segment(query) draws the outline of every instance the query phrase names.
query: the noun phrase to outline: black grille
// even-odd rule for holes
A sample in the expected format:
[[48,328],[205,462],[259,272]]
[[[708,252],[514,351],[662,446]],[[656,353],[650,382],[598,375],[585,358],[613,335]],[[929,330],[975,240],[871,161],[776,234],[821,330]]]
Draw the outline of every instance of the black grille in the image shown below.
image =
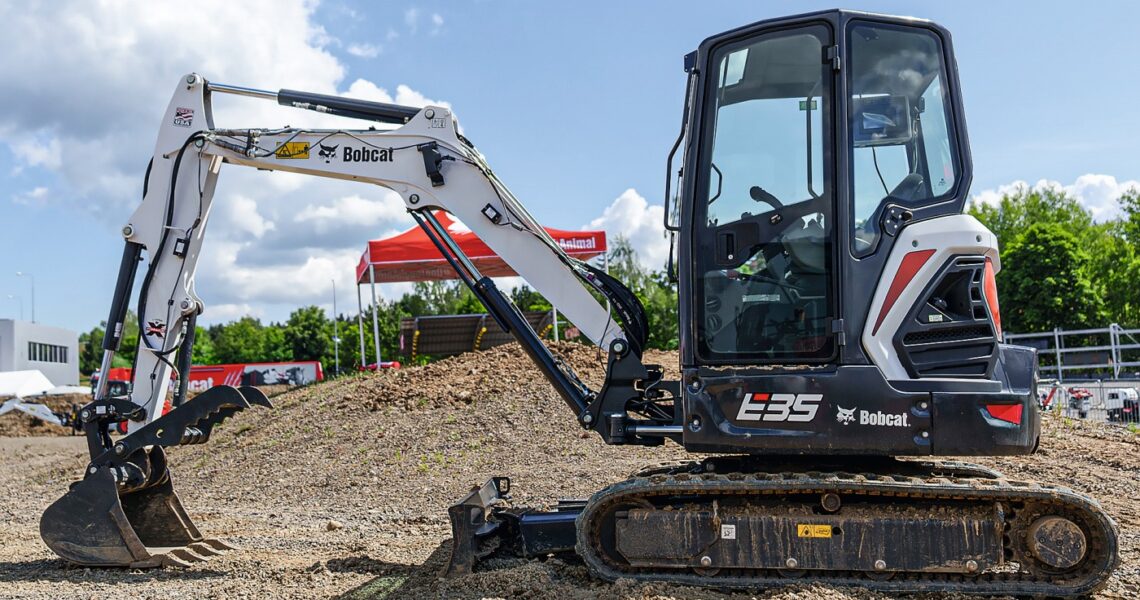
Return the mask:
[[911,377],[953,377],[984,378],[990,375],[998,350],[996,335],[989,316],[982,288],[985,261],[983,257],[960,257],[948,264],[923,293],[922,300],[912,310],[894,338],[894,344],[899,353],[900,360]]
[[913,331],[906,334],[903,340],[904,345],[909,346],[916,345],[993,338],[992,328],[988,325],[969,325],[971,326],[954,327],[939,329],[919,331]]

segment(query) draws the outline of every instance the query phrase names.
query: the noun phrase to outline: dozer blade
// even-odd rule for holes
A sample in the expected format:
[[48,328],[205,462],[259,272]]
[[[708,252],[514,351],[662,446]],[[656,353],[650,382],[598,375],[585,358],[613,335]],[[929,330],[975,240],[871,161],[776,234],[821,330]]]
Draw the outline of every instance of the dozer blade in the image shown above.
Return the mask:
[[174,489],[163,446],[202,443],[209,439],[213,427],[226,418],[252,405],[272,406],[257,388],[218,386],[172,411],[100,452],[89,466],[84,479],[73,484],[66,494],[47,508],[40,520],[40,534],[47,546],[65,560],[84,566],[109,566],[139,568],[166,566],[186,567],[234,548],[220,540],[204,538],[187,513]]
[[586,500],[560,499],[552,511],[510,506],[511,479],[504,477],[493,477],[481,486],[475,487],[448,511],[452,527],[452,554],[441,575],[445,577],[455,577],[471,574],[478,563],[493,555],[511,555],[529,558],[574,552],[576,541],[576,518],[586,504]]

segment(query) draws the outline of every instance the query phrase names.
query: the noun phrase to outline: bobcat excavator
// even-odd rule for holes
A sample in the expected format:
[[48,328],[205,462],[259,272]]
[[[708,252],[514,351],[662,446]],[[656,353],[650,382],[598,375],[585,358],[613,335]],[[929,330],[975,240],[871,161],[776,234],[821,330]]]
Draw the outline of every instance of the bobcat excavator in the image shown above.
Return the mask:
[[[177,498],[164,447],[207,442],[216,423],[252,405],[271,406],[255,387],[216,387],[187,402],[165,398],[169,376],[187,377],[196,316],[204,310],[193,283],[220,168],[226,164],[359,181],[391,189],[503,329],[511,332],[569,408],[578,425],[612,444],[656,446],[669,441],[712,457],[651,468],[580,501],[561,501],[549,511],[511,505],[509,478],[493,477],[449,509],[455,539],[448,574],[464,574],[491,551],[533,556],[575,552],[595,576],[752,590],[803,582],[861,586],[885,592],[944,591],[1002,595],[1079,596],[1100,589],[1118,563],[1117,528],[1095,500],[1062,487],[1007,479],[991,469],[934,457],[1031,454],[1040,433],[1034,350],[1003,343],[995,276],[1000,266],[995,235],[963,211],[973,169],[950,33],[928,21],[842,11],[827,11],[756,23],[709,38],[683,60],[688,83],[681,132],[667,160],[665,228],[676,243],[669,269],[679,283],[681,381],[665,380],[662,367],[642,363],[647,321],[638,300],[619,280],[567,256],[501,182],[444,106],[416,108],[287,90],[272,92],[213,83],[194,73],[181,79],[165,112],[139,206],[122,229],[125,246],[103,346],[105,373],[118,347],[138,265],[148,257],[136,309],[144,328],[128,395],[109,394],[105,380],[81,415],[92,459],[84,474],[41,518],[41,537],[60,557],[79,565],[138,567],[186,565],[231,548],[200,533]],[[467,259],[432,214],[439,209],[456,215],[607,354],[605,384],[591,390],[543,343],[504,294]],[[283,105],[378,123],[366,130],[216,127],[210,106],[222,93],[273,100]],[[124,422],[129,433],[115,439],[108,433]]]

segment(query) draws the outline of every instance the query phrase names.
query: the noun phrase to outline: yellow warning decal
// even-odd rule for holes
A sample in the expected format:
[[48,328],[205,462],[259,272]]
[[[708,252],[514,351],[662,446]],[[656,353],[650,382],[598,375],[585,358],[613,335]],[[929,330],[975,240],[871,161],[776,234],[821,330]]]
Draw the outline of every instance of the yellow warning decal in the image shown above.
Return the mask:
[[802,524],[797,524],[797,533],[799,538],[832,538],[832,527],[828,525]]
[[275,152],[276,159],[309,159],[310,142],[287,142],[278,146]]

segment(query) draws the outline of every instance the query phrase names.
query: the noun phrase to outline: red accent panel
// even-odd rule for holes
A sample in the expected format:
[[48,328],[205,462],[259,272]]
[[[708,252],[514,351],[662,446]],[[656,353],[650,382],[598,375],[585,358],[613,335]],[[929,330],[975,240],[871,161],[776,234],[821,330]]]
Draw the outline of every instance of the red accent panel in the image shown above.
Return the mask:
[[904,256],[888,290],[886,298],[878,316],[872,333],[876,335],[887,314],[903,291],[922,267],[930,258],[935,253],[935,249],[912,251]]
[[995,418],[1010,423],[1020,426],[1022,419],[1022,406],[1019,404],[991,404],[985,406],[986,410]]
[[983,290],[986,301],[991,313],[996,331],[998,341],[1002,341],[1002,330],[996,282],[996,273],[990,258],[986,258],[984,270]]
[[766,393],[755,393],[751,395],[753,401],[758,401],[763,402],[769,400],[770,394]]

